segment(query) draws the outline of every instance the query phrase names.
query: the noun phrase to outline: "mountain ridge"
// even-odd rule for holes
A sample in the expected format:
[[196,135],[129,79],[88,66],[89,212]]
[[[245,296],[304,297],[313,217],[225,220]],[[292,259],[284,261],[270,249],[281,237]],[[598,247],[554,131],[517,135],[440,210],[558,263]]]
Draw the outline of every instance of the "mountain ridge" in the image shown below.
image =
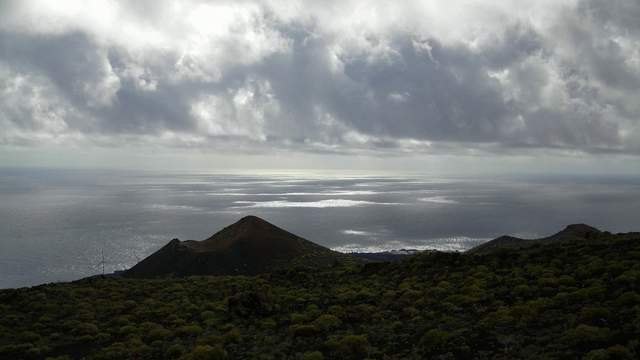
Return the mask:
[[[315,268],[329,267],[341,263],[356,263],[398,261],[413,255],[385,253],[365,253],[345,254],[324,247],[285,230],[256,216],[248,215],[201,241],[174,239],[123,273],[124,277],[136,277],[140,278],[170,276],[211,275],[254,275],[271,272],[290,267],[300,266]],[[550,236],[533,239],[525,239],[509,235],[504,235],[465,251],[472,255],[481,255],[504,249],[521,249],[536,245],[543,245],[571,241],[579,241],[597,238],[605,233],[587,224],[578,223],[568,225],[560,231]]]

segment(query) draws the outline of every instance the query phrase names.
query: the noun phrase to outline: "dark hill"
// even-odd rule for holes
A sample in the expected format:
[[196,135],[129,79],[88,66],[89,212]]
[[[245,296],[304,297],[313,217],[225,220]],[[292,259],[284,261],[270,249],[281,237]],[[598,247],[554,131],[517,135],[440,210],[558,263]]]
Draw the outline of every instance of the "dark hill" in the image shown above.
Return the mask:
[[327,267],[339,262],[355,261],[352,257],[328,249],[284,230],[260,218],[253,216],[248,216],[216,233],[208,239],[201,241],[172,239],[169,243],[134,266],[124,274],[129,277],[184,276],[193,275],[221,275],[238,274],[249,275],[270,272],[285,266]]
[[467,252],[471,254],[484,254],[495,250],[508,248],[511,249],[523,248],[538,244],[542,245],[559,242],[594,239],[600,236],[603,233],[598,229],[585,224],[573,224],[567,226],[561,231],[553,235],[547,237],[536,239],[526,239],[510,236],[501,236],[495,239],[479,245]]

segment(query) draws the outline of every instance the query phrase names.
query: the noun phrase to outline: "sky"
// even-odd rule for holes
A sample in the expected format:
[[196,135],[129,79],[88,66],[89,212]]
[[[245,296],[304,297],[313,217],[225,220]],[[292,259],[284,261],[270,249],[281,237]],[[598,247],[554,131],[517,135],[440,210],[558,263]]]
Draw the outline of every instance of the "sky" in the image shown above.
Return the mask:
[[0,166],[93,167],[220,170],[239,168],[311,168],[416,170],[442,172],[487,172],[640,173],[640,2],[631,0],[542,0],[521,2],[504,0],[412,1],[212,1],[0,0]]

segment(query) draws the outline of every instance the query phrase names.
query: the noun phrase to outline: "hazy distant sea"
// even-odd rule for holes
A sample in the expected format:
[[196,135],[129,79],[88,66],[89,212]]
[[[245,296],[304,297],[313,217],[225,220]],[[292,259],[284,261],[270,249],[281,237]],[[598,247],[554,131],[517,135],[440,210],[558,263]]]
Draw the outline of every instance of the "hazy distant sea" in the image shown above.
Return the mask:
[[0,288],[26,286],[54,281],[71,280],[102,272],[103,257],[106,272],[125,269],[174,238],[201,240],[245,215],[254,214],[317,243],[342,251],[376,251],[405,248],[453,250],[464,250],[502,234],[535,237],[553,233],[570,223],[585,222],[605,230],[620,231],[640,230],[640,179],[636,177],[568,177],[452,178],[424,175],[401,176],[389,175],[382,176],[353,173],[306,173],[178,174],[172,173],[69,170],[0,169]]

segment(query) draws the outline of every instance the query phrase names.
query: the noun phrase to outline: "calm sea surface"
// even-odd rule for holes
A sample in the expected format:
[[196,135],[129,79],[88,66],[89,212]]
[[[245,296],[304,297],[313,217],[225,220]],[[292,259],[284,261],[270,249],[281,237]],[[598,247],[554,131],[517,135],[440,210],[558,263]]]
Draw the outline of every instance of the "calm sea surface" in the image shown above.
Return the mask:
[[0,288],[28,286],[41,283],[76,279],[102,272],[103,258],[106,273],[127,268],[174,238],[201,240],[248,214],[257,215],[305,238],[340,251],[376,251],[402,248],[464,250],[502,234],[536,237],[554,233],[568,224],[581,222],[615,232],[640,230],[640,179],[636,177],[579,177],[445,178],[426,175],[413,176],[319,173],[168,174],[153,172],[0,169]]

